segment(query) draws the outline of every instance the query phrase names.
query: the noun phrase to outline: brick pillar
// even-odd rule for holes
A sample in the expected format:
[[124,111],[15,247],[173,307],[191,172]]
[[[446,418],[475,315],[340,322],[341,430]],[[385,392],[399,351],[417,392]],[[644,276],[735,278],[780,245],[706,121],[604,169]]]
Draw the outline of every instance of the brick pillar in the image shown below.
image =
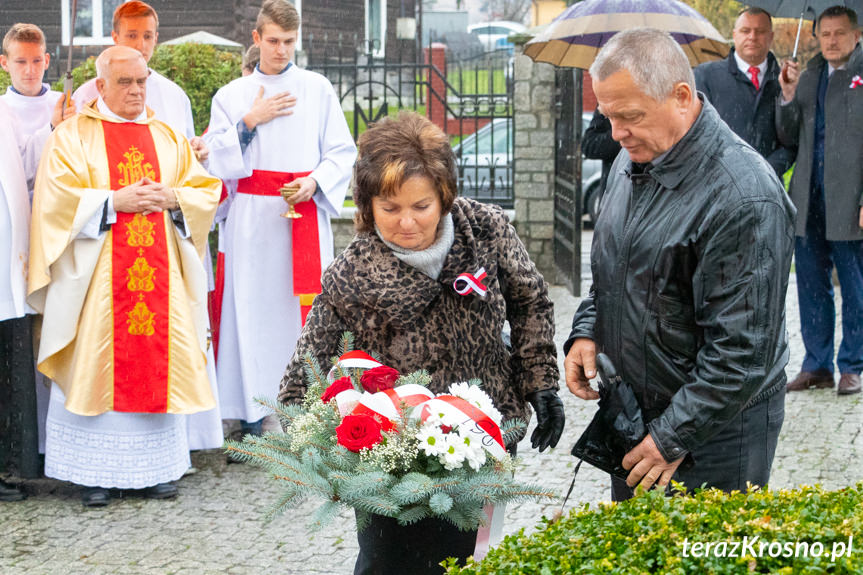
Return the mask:
[[444,79],[446,72],[446,45],[441,43],[433,43],[428,47],[423,49],[425,63],[437,69],[429,71],[428,83],[426,97],[427,115],[432,122],[446,132],[446,86]]

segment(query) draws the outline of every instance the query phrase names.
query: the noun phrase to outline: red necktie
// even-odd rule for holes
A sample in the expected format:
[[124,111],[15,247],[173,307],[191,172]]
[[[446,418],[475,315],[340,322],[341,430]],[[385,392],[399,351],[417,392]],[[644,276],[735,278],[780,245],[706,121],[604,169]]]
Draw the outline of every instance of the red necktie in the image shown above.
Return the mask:
[[759,80],[758,81],[759,68],[755,66],[750,66],[748,70],[750,74],[752,83],[756,89],[756,91],[760,89]]

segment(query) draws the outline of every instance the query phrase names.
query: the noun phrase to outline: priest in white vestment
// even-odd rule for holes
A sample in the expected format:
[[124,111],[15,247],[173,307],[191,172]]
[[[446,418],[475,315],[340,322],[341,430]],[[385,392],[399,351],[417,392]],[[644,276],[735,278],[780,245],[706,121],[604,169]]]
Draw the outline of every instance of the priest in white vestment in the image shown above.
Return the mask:
[[[211,171],[224,180],[238,180],[232,191],[224,230],[225,274],[217,367],[222,417],[243,420],[246,431],[260,433],[260,421],[269,411],[254,401],[256,397],[276,398],[284,368],[292,356],[305,315],[320,287],[320,273],[333,260],[333,243],[330,219],[341,211],[356,155],[356,149],[334,89],[325,77],[292,64],[300,20],[293,6],[284,0],[267,0],[262,7],[252,37],[260,49],[260,63],[252,74],[235,80],[219,90],[213,100],[209,130],[204,137],[210,149]],[[278,191],[288,183],[299,189],[291,201],[303,218],[289,219],[281,216],[289,208]],[[296,106],[291,109],[291,97],[296,96]]]
[[216,402],[206,372],[207,335],[206,280],[203,263],[207,236],[217,205],[221,184],[201,168],[187,140],[145,108],[147,65],[139,51],[117,45],[104,51],[97,61],[100,98],[52,133],[39,169],[34,196],[30,252],[29,303],[44,316],[38,359],[39,369],[54,381],[47,425],[45,475],[86,486],[82,502],[88,506],[108,504],[108,488],[144,489],[151,498],[175,497],[177,490],[170,482],[180,478],[190,465],[184,415],[212,409]]
[[[155,70],[149,69],[150,74],[147,80],[147,107],[153,110],[156,118],[187,138],[200,161],[206,164],[208,151],[202,138],[196,136],[190,100],[181,87]],[[119,4],[114,13],[111,37],[115,44],[133,48],[141,52],[148,64],[153,54],[158,40],[158,16],[155,10],[146,2],[132,1]],[[189,447],[193,450],[219,448],[224,444],[221,417],[218,401],[216,407],[206,412],[188,416]],[[73,98],[79,111],[97,98],[96,79],[92,79],[81,86],[74,92]],[[216,382],[215,358],[211,348],[208,352],[208,370],[214,394],[218,393]],[[205,261],[209,291],[214,290],[212,264],[208,248],[208,256]]]

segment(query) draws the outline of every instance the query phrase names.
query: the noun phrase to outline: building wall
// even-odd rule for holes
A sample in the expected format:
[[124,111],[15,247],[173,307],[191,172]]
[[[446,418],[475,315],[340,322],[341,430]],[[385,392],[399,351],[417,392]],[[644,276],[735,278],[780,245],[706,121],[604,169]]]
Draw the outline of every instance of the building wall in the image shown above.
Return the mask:
[[[262,0],[149,0],[160,18],[159,39],[165,41],[200,30],[204,30],[248,46],[252,43],[251,34]],[[315,35],[317,46],[325,52],[336,49],[339,33],[343,35],[344,49],[355,50],[353,39],[355,33],[361,42],[364,35],[365,0],[305,0],[302,7],[303,27],[303,42],[307,42],[311,36]],[[66,47],[62,45],[60,0],[0,0],[0,37],[16,22],[36,23],[45,33],[49,52],[52,56],[52,65],[45,77],[49,82],[60,78],[65,70],[67,55]],[[406,61],[415,60],[414,42],[398,41],[396,36],[397,20],[404,11],[405,17],[414,17],[415,0],[387,0],[387,50],[407,49],[410,53],[403,56]],[[100,53],[104,46],[74,46],[73,51],[73,67],[88,57]],[[316,40],[328,36],[328,44],[322,45]]]
[[537,26],[549,23],[566,9],[566,2],[562,0],[535,0],[532,2],[531,15],[531,26]]

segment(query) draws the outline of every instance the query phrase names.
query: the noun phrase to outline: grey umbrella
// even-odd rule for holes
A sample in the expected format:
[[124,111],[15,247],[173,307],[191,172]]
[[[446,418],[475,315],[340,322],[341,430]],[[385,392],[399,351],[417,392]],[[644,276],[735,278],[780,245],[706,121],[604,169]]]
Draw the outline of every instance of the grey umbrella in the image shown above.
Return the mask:
[[853,9],[860,16],[863,9],[863,0],[737,0],[750,7],[760,8],[768,12],[772,17],[787,18],[799,18],[798,28],[792,58],[796,59],[803,19],[814,20],[826,9],[835,6],[843,6]]

